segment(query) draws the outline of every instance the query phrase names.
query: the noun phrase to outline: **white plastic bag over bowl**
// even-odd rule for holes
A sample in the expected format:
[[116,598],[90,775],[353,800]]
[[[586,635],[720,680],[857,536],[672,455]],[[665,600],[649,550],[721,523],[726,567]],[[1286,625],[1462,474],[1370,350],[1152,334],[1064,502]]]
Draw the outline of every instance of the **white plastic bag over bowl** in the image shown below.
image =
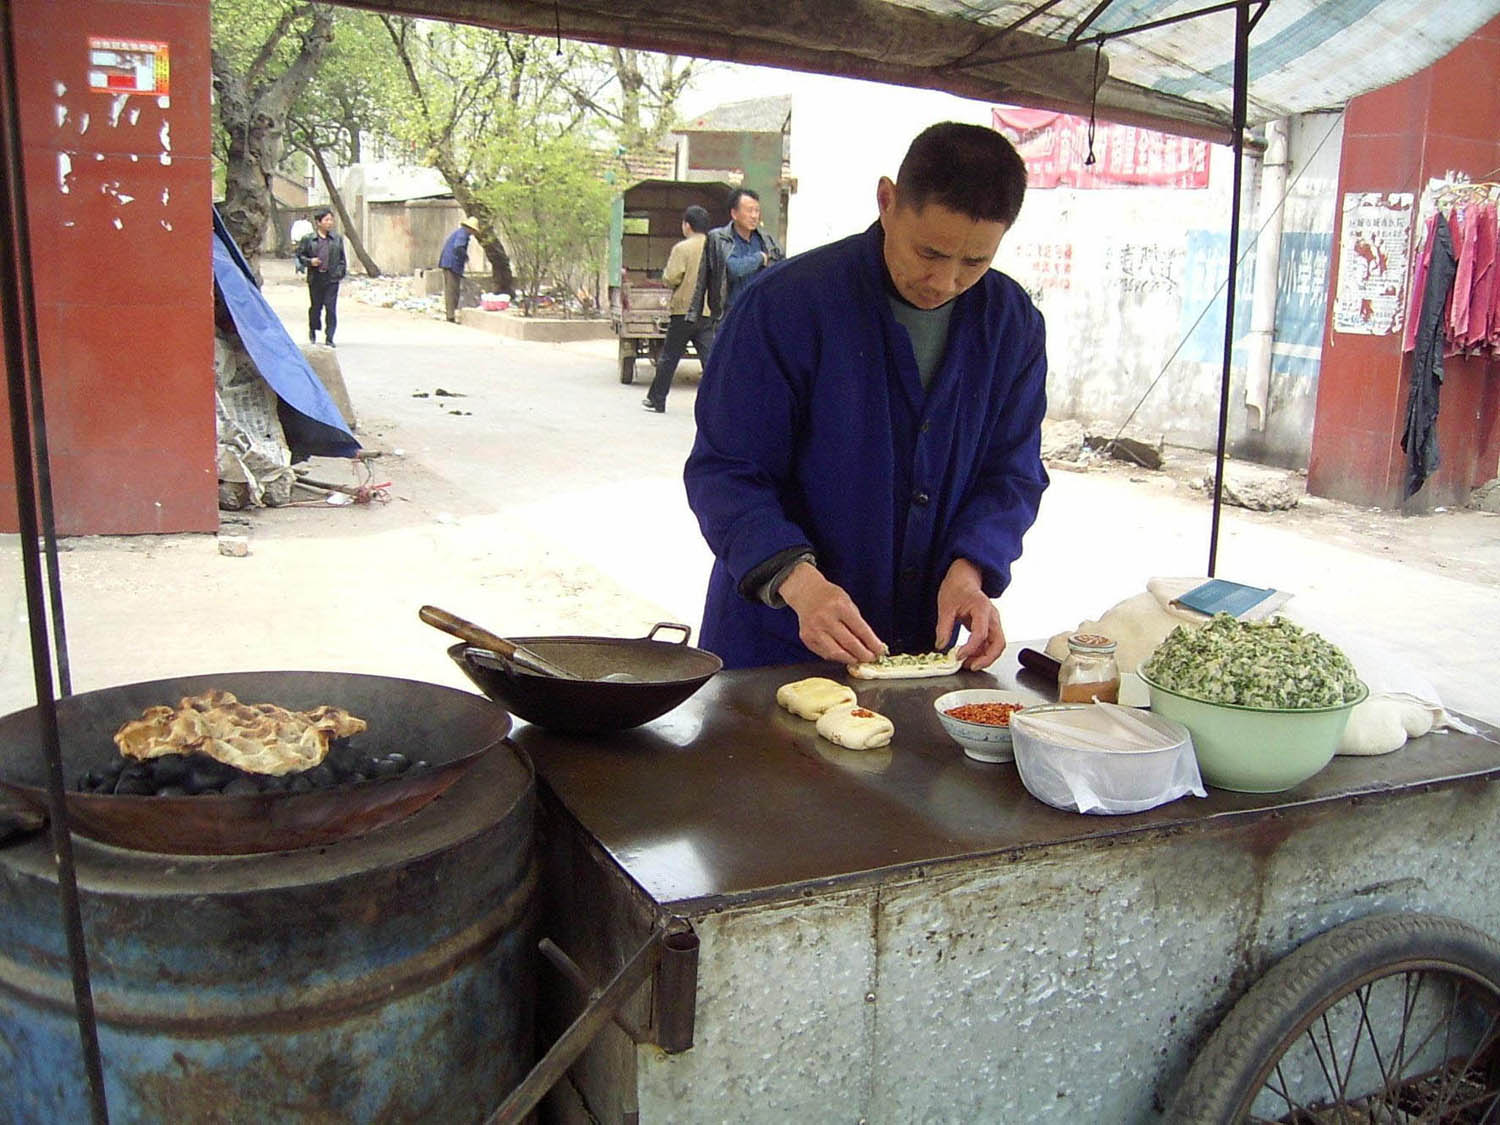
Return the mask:
[[1189,794],[1206,797],[1189,732],[1181,724],[1129,709],[1096,704],[1072,704],[1029,708],[1012,716],[1011,727],[1016,765],[1024,786],[1034,797],[1058,809],[1097,814],[1124,814],[1147,810]]

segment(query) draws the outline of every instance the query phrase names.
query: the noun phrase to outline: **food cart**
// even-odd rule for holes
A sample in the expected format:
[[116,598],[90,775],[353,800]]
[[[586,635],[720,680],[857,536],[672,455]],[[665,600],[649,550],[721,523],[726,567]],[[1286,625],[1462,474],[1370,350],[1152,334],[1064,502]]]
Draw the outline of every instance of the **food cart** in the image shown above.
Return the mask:
[[[1428,1008],[1414,993],[1431,977],[1440,1005],[1478,1024],[1441,1019],[1443,1067],[1427,1067],[1430,1034],[1395,1059],[1423,1069],[1376,1063],[1416,1097],[1437,1091],[1478,1080],[1481,1111],[1493,1118],[1497,976],[1484,961],[1483,934],[1500,932],[1491,848],[1500,760],[1488,735],[1430,734],[1388,758],[1340,760],[1293,792],[1265,798],[1217,792],[1126,818],[1083,818],[1033,803],[1007,766],[969,762],[935,730],[930,682],[867,687],[865,700],[892,718],[901,734],[886,752],[843,753],[775,709],[774,687],[813,668],[724,672],[663,719],[599,740],[523,726],[510,739],[536,767],[542,931],[553,971],[540,970],[542,1035],[580,1048],[566,1083],[553,1085],[562,1056],[543,1061],[521,1085],[553,1089],[550,1113],[560,1120],[905,1120],[1152,1120],[1188,1085],[1205,1106],[1219,1087],[1188,1068],[1219,1019],[1259,976],[1314,935],[1349,935],[1321,996],[1356,1002],[1355,1032],[1379,1024],[1402,1036]],[[65,941],[50,934],[50,968],[72,968],[74,1009],[65,984],[37,990],[53,1013],[76,1014],[84,1042],[77,1074],[51,1073],[57,1088],[88,1086],[99,1118],[103,1089],[83,947],[109,935],[86,933],[81,909],[132,860],[68,835],[32,490],[19,490],[38,689],[35,741],[46,750]],[[1274,968],[1266,979],[1286,993],[1230,1015],[1248,1028],[1279,1019],[1292,1037],[1324,1034],[1340,1090],[1368,1064],[1348,1053],[1347,1024],[1320,1016],[1323,1001]],[[4,306],[17,480],[31,479],[19,268]],[[1236,4],[1235,144],[1242,145],[1251,4]],[[34,888],[44,886],[52,852],[36,837],[3,854]],[[1382,925],[1409,938],[1393,955],[1388,932],[1340,925],[1387,912],[1452,915],[1479,933],[1420,918]],[[444,815],[466,799],[462,788],[407,828],[421,841],[463,829]],[[214,864],[154,862],[153,881],[195,890]],[[1205,1057],[1234,1080],[1273,1081],[1215,1041]],[[10,237],[16,154],[7,151],[2,233]],[[1409,984],[1393,1009],[1372,988],[1388,978]],[[382,997],[363,993],[347,1009],[360,1018],[380,1009]],[[415,914],[423,882],[400,882],[401,901]],[[280,1014],[274,999],[249,1020],[257,1033]],[[456,934],[462,959],[480,956],[472,935]],[[611,35],[576,19],[568,4],[569,32]],[[422,984],[439,982],[450,963],[434,959]],[[367,909],[378,914],[384,882],[375,878]],[[228,889],[226,915],[240,908],[242,885]],[[328,1016],[312,1006],[294,1014],[311,1025]],[[1281,1094],[1304,1096],[1277,1068]],[[318,861],[273,877],[290,884]],[[1007,662],[999,682],[1025,682]],[[400,821],[368,843],[383,848]],[[487,858],[480,847],[455,868]]]

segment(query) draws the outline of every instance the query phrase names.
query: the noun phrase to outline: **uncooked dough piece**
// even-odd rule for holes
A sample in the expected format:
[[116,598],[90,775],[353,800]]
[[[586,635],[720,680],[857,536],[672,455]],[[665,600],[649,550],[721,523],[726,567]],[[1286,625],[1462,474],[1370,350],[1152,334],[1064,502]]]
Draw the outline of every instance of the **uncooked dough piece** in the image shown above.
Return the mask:
[[957,672],[962,665],[953,652],[949,653],[937,652],[922,654],[902,654],[882,656],[878,661],[855,664],[848,667],[849,674],[856,678],[867,679],[932,677],[949,675]]
[[829,741],[848,749],[859,750],[872,749],[889,745],[894,733],[894,725],[888,718],[855,703],[839,705],[828,711],[818,719],[816,726],[817,733]]
[[776,692],[776,700],[778,704],[793,714],[805,719],[816,720],[833,707],[856,702],[856,694],[850,686],[822,677],[813,677],[781,685]]
[[1403,705],[1391,700],[1370,698],[1353,707],[1336,751],[1339,755],[1362,756],[1374,756],[1392,752],[1405,744],[1408,736],[1403,721]]

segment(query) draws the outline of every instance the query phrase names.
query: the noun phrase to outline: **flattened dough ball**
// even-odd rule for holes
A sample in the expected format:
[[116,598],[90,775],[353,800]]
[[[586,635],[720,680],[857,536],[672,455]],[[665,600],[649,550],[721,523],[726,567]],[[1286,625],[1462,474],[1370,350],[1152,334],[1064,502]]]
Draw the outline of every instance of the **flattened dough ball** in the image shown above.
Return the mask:
[[888,718],[855,703],[847,703],[829,710],[817,720],[816,729],[818,734],[829,741],[848,749],[863,750],[886,746],[891,742],[894,732],[894,725]]
[[857,698],[853,689],[846,685],[823,677],[812,677],[782,685],[777,691],[776,700],[778,704],[793,714],[805,719],[816,720],[831,708],[844,704],[854,704]]

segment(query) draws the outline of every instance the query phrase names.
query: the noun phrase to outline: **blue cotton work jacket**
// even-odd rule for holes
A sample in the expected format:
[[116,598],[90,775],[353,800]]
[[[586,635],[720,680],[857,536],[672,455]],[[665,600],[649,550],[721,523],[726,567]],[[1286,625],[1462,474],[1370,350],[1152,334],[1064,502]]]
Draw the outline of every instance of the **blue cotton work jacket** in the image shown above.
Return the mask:
[[877,635],[895,652],[928,652],[935,644],[938,586],[956,557],[977,565],[988,597],[1001,595],[1048,480],[1040,459],[1040,426],[1045,413],[1045,335],[1042,317],[1017,283],[993,269],[956,299],[941,367],[924,393],[909,337],[891,313],[879,222],[865,232],[801,255],[758,275],[744,290],[721,327],[696,399],[697,437],[683,473],[690,505],[715,556],[699,642],[734,668],[817,660],[800,641],[795,611],[769,608],[740,586],[754,567],[786,549],[810,545],[825,576],[845,589]]

